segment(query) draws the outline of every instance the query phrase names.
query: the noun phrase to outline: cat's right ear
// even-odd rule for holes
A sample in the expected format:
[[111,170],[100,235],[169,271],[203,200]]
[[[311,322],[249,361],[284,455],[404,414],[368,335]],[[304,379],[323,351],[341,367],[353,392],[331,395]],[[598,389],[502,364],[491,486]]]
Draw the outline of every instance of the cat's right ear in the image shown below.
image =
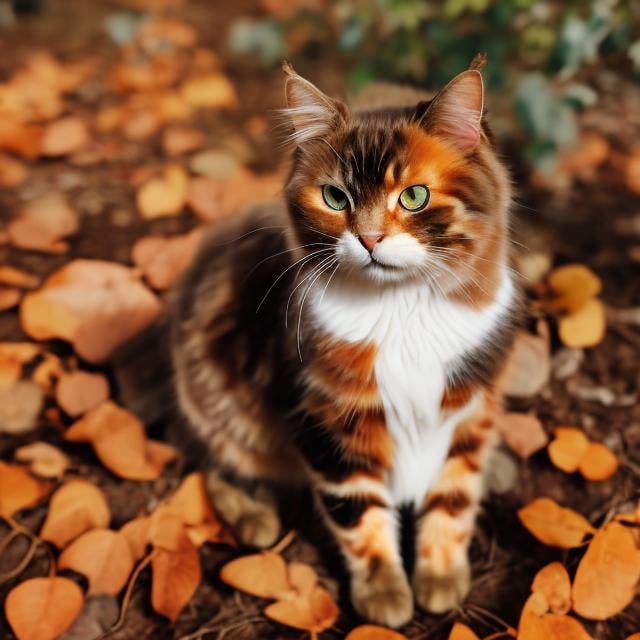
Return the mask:
[[291,141],[298,145],[324,136],[344,122],[347,114],[346,106],[342,102],[332,99],[321,91],[313,84],[296,73],[289,63],[284,62],[283,69],[286,75],[285,90],[287,107],[281,111],[289,120],[293,129],[291,136]]

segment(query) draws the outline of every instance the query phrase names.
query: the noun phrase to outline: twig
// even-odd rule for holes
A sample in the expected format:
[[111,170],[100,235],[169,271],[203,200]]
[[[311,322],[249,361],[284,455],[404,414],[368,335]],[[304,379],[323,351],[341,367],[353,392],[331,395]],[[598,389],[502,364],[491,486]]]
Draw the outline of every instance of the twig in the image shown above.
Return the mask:
[[0,579],[0,585],[4,584],[23,572],[32,560],[36,552],[38,547],[41,542],[36,538],[32,536],[31,538],[31,543],[25,555],[16,567],[3,575]]
[[294,530],[290,530],[280,541],[269,550],[275,553],[282,553],[293,541],[297,537],[297,532]]
[[133,573],[129,581],[121,606],[119,618],[113,626],[95,639],[96,640],[101,640],[111,635],[120,629],[125,619],[132,595],[133,589],[140,574],[151,562],[157,553],[157,549],[154,549],[144,558],[140,562]]

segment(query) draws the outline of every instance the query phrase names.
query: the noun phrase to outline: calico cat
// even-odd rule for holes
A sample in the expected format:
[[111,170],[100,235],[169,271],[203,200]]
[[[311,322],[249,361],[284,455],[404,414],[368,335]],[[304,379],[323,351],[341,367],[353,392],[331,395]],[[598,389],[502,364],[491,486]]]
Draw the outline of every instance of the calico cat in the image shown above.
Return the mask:
[[[508,264],[508,217],[510,185],[485,122],[483,80],[477,64],[456,77],[431,101],[357,111],[326,95],[285,64],[287,108],[295,154],[281,205],[264,206],[215,228],[206,237],[196,259],[175,294],[171,339],[179,405],[208,448],[219,469],[209,481],[214,505],[244,543],[267,547],[279,536],[280,522],[265,492],[251,495],[229,481],[229,477],[311,484],[318,507],[341,550],[350,573],[352,605],[366,619],[396,628],[410,621],[415,601],[430,612],[445,612],[460,603],[470,588],[468,549],[481,492],[483,467],[496,439],[492,421],[498,406],[496,381],[513,336],[517,294]],[[400,552],[398,512],[409,507],[415,519],[416,547],[413,575],[408,579]]]

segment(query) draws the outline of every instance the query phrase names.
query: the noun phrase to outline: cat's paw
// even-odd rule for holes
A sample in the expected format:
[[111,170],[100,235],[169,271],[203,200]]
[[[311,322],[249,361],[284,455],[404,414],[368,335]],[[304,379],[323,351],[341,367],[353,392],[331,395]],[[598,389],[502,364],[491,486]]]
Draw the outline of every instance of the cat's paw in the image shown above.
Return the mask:
[[233,525],[233,529],[240,543],[244,545],[262,548],[266,548],[272,546],[277,540],[281,530],[281,524],[278,516],[273,509],[266,506],[255,508],[242,514]]
[[401,627],[412,619],[414,610],[413,595],[403,570],[400,568],[397,572],[380,575],[368,580],[354,578],[352,581],[351,592],[353,606],[360,616],[373,623],[395,628]]
[[465,557],[465,562],[451,568],[446,572],[436,572],[428,562],[419,562],[414,578],[414,591],[416,600],[420,606],[431,613],[440,614],[452,610],[462,603],[471,588],[471,572],[469,564]]

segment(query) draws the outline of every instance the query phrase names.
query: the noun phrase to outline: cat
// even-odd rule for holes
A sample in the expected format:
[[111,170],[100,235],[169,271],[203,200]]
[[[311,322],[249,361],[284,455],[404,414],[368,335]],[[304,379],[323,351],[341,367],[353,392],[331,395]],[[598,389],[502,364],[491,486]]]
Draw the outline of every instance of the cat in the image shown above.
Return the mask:
[[[214,227],[206,236],[196,258],[174,294],[171,344],[179,405],[217,464],[208,481],[214,505],[243,543],[266,548],[277,539],[281,525],[265,484],[253,495],[241,488],[244,479],[311,485],[318,508],[338,544],[350,575],[350,597],[355,610],[368,621],[399,628],[412,618],[415,601],[429,612],[442,613],[460,604],[471,586],[468,550],[482,488],[483,469],[496,439],[494,419],[499,407],[498,376],[513,339],[518,295],[509,264],[508,214],[511,188],[507,172],[496,154],[484,111],[484,87],[480,64],[474,63],[430,100],[405,105],[356,110],[328,96],[285,64],[286,109],[294,152],[282,204],[265,205]],[[412,576],[407,577],[400,551],[398,511],[409,508],[414,518],[416,548]]]

